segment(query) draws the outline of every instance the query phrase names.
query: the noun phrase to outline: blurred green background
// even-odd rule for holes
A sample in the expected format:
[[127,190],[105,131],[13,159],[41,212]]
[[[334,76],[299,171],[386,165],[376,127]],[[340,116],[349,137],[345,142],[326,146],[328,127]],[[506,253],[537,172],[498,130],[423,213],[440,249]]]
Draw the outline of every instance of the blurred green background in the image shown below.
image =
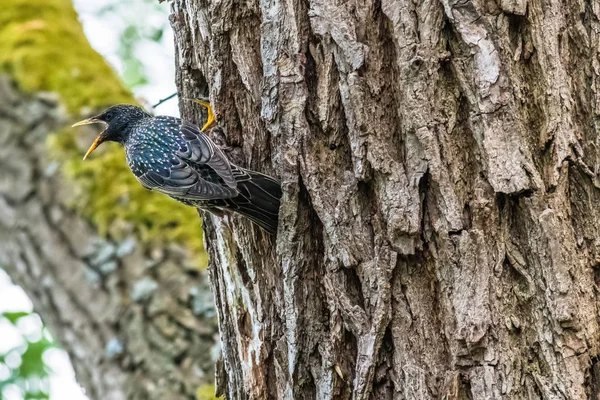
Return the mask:
[[[123,81],[126,87],[134,93],[137,101],[148,108],[176,91],[174,80],[173,41],[168,19],[169,5],[154,0],[73,0],[87,37],[92,46],[107,60]],[[66,353],[61,350],[49,331],[44,327],[41,318],[34,311],[31,303],[23,291],[12,283],[8,275],[0,268],[0,400],[43,399],[77,400],[86,398],[82,390],[76,383]],[[189,209],[186,217],[195,216],[190,222],[194,224],[193,232],[187,232],[185,226],[172,233],[174,240],[185,243],[190,249],[201,250],[201,236],[197,233],[199,224],[194,210]],[[84,170],[79,161],[73,161],[74,165],[66,165],[74,179],[87,174],[111,154],[105,154]],[[92,205],[90,209],[95,211],[95,223],[101,228],[108,231],[113,214],[104,215],[101,209]],[[178,116],[177,97],[162,104],[155,111],[161,114]],[[21,78],[21,85],[27,89],[36,90],[45,83],[29,74]],[[35,7],[54,2],[45,0],[36,5],[37,0],[7,0],[18,5],[11,10]],[[11,7],[0,9],[0,22],[15,21],[15,16],[10,14]],[[66,106],[73,107],[81,106],[77,102],[86,102],[85,98],[77,99],[70,95]],[[138,212],[140,218],[158,211],[148,210],[132,207],[130,213]],[[119,89],[104,88],[112,98],[127,95]],[[10,55],[5,51],[5,56],[0,56],[0,65],[5,64],[7,56],[20,56],[14,52]],[[141,234],[152,241],[153,233],[151,228]],[[107,209],[114,210],[110,197],[103,202]],[[11,33],[9,29],[0,28],[0,39]],[[197,261],[200,267],[206,262],[204,253],[200,251],[203,256]],[[103,104],[101,93],[98,99],[97,105]],[[62,0],[54,1],[58,10]],[[115,180],[110,174],[106,179]],[[131,219],[131,213],[123,218]],[[49,91],[53,87],[42,87]],[[56,147],[61,150],[59,142]]]

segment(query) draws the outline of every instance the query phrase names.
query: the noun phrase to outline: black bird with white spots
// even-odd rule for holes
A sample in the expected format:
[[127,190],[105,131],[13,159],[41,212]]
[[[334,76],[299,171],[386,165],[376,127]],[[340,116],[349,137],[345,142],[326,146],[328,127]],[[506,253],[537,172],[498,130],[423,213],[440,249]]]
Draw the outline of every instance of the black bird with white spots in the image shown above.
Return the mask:
[[193,124],[174,117],[164,116],[152,116],[139,107],[131,105],[116,105],[96,116],[80,122],[72,126],[96,123],[106,123],[106,129],[100,133],[84,157],[84,159],[102,143],[106,141],[118,142],[124,146],[128,165],[137,179],[145,188],[165,194],[185,204],[209,211],[222,217],[224,211],[233,211],[245,216],[271,234],[276,233],[281,193],[281,186],[277,180],[266,175],[239,167],[231,163],[204,131],[214,125],[214,118],[209,103],[196,101],[208,107],[209,119],[202,129]]

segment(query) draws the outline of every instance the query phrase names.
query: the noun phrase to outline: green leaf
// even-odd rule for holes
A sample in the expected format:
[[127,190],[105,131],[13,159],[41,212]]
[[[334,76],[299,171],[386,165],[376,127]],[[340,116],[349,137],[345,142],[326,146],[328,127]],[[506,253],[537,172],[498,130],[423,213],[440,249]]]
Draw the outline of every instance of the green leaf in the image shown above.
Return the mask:
[[164,32],[164,30],[162,29],[155,29],[149,34],[149,38],[153,41],[158,42],[162,39]]
[[44,392],[38,392],[34,393],[30,392],[26,392],[24,395],[24,400],[45,400],[49,399],[49,394]]
[[47,376],[49,372],[49,368],[45,364],[43,358],[43,353],[47,350],[57,346],[45,339],[42,339],[36,342],[32,342],[28,343],[27,348],[21,356],[22,362],[18,369],[18,373],[22,378],[39,377],[41,378]]
[[5,312],[1,314],[3,317],[7,319],[14,325],[18,319],[22,317],[28,316],[31,314],[28,312]]

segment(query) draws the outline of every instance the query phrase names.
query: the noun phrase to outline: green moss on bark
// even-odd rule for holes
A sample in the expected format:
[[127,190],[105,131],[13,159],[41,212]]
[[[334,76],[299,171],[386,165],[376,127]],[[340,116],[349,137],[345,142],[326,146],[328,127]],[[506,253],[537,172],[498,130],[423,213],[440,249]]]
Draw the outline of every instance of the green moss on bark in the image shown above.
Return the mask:
[[69,0],[3,0],[0,16],[0,70],[9,73],[18,83],[22,89],[30,91],[50,91],[58,93],[70,112],[77,115],[83,107],[96,108],[118,102],[132,102],[132,97],[102,57],[91,48],[84,34],[76,13]]
[[[0,14],[0,73],[8,73],[23,91],[48,91],[57,93],[70,114],[78,117],[116,103],[135,103],[134,98],[103,58],[90,47],[70,0],[4,0]],[[175,242],[189,249],[201,266],[206,265],[206,254],[203,249],[202,234],[197,214],[193,208],[183,206],[165,196],[145,190],[137,182],[126,165],[122,148],[108,144],[103,145],[105,151],[100,151],[85,162],[81,160],[84,150],[77,145],[76,136],[80,131],[66,129],[51,136],[49,142],[51,153],[61,164],[64,172],[74,184],[76,194],[73,203],[78,210],[97,225],[101,233],[119,236],[123,225],[132,224],[143,241],[150,242]]]
[[196,398],[198,400],[220,400],[225,398],[223,397],[217,397],[214,395],[215,391],[215,386],[213,385],[207,385],[209,384],[201,386],[197,389]]

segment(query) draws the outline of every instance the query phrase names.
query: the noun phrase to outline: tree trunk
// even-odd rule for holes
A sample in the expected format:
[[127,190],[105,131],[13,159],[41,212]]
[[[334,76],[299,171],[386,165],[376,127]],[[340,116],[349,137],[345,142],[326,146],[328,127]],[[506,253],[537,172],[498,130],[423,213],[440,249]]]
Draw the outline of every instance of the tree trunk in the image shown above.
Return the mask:
[[[188,210],[174,202],[162,206],[150,192],[144,191],[139,200],[133,197],[140,188],[125,167],[123,149],[107,147],[92,160],[81,163],[82,155],[97,133],[97,129],[66,131],[60,129],[87,115],[80,115],[82,107],[133,100],[101,57],[88,46],[69,0],[45,0],[33,7],[20,0],[8,0],[0,12],[0,168],[0,265],[26,292],[54,336],[69,354],[78,380],[91,400],[192,399],[202,385],[212,385],[214,361],[212,355],[217,328],[207,279],[185,249],[159,234],[149,237],[155,223],[164,234],[182,225],[189,214],[198,232],[189,232],[198,238],[201,232],[193,209]],[[133,221],[135,215],[152,215],[156,220]],[[103,177],[107,177],[114,186],[96,184]],[[116,212],[130,209],[119,219]],[[106,234],[98,232],[102,221]],[[90,192],[94,198],[81,195]]]
[[[179,90],[192,98],[205,81],[231,157],[240,164],[281,178],[284,192],[276,241],[237,216],[223,220],[206,216],[205,227],[211,260],[210,269],[220,326],[224,368],[217,373],[218,389],[230,399],[319,399],[532,398],[561,399],[600,398],[598,294],[600,203],[598,116],[600,6],[595,2],[556,1],[442,2],[292,0],[226,1],[175,0],[172,21],[176,33]],[[182,117],[201,122],[193,105],[183,104]]]

